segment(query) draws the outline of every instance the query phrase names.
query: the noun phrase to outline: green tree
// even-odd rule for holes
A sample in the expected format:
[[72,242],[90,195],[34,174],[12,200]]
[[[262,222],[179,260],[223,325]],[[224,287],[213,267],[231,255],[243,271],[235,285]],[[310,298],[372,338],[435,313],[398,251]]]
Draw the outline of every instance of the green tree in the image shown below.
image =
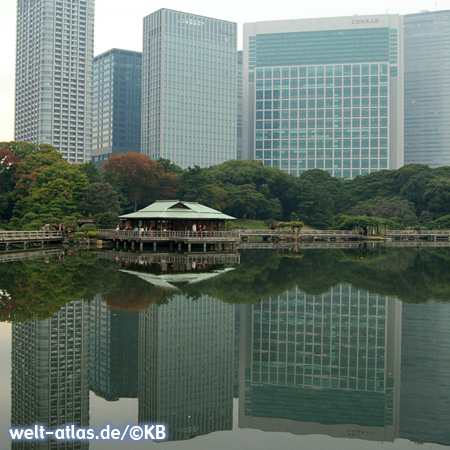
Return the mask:
[[86,193],[85,199],[81,202],[80,207],[81,211],[88,216],[92,216],[109,212],[113,213],[117,216],[120,211],[120,206],[117,191],[108,183],[97,182],[90,185]]

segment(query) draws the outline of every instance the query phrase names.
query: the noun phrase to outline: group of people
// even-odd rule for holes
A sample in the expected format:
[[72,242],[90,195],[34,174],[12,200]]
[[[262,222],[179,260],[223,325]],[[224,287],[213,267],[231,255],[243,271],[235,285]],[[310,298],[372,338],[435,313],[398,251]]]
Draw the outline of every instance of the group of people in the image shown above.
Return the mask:
[[197,236],[199,237],[204,236],[207,230],[207,227],[205,226],[199,225],[197,228],[197,224],[194,223],[192,226],[192,232],[194,237]]

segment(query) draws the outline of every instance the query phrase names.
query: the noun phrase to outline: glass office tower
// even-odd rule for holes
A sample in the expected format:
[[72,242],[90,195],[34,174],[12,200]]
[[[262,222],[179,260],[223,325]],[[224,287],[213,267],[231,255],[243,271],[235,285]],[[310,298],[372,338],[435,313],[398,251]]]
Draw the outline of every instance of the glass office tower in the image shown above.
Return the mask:
[[113,155],[121,153],[140,152],[141,138],[141,89],[142,53],[118,49],[113,49],[95,57],[94,62],[93,89],[93,151],[92,160],[100,168]]
[[153,159],[165,158],[184,168],[197,166],[206,167],[236,158],[236,133],[237,109],[236,76],[237,28],[235,23],[164,9],[162,9],[144,18],[142,102],[142,153],[148,155]]
[[18,0],[17,7],[16,72],[15,109],[15,140],[21,140],[37,144],[46,143],[53,145],[70,162],[80,163],[90,160],[92,148],[92,75],[94,28],[94,0]]
[[243,113],[244,133],[244,157],[257,159],[266,166],[279,168],[294,175],[299,175],[306,170],[316,168],[325,170],[335,177],[351,178],[383,169],[395,169],[403,166],[403,39],[402,18],[397,15],[374,16],[258,22],[244,25],[244,109]]
[[435,167],[450,165],[450,88],[450,80],[448,75],[450,71],[450,11],[436,11],[404,16],[405,58],[405,164],[414,163],[420,163]]

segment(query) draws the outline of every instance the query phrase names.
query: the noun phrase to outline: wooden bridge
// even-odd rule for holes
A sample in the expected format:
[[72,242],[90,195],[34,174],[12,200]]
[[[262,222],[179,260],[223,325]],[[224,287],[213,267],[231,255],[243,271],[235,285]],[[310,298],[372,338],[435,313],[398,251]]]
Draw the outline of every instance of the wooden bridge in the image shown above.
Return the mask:
[[56,243],[63,242],[64,238],[64,233],[61,231],[41,231],[0,231],[0,245],[4,245],[7,250],[14,245],[21,245],[25,250],[29,244],[39,245],[43,248],[44,244],[49,242]]

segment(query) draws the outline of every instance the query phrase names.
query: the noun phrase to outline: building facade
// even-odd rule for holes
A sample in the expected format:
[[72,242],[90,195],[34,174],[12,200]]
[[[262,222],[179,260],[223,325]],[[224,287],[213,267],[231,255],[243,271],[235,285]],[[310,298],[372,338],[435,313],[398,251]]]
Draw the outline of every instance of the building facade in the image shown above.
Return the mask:
[[236,124],[237,110],[236,77],[237,27],[235,23],[164,9],[162,9],[144,18],[142,101],[142,153],[148,155],[153,159],[165,158],[184,168],[197,166],[206,167],[236,158]]
[[243,144],[242,137],[243,123],[242,119],[243,97],[243,52],[238,50],[237,59],[237,122],[237,138],[236,159],[243,159]]
[[90,159],[92,148],[92,79],[94,24],[94,0],[17,0],[16,70],[15,113],[15,139],[38,144],[47,143],[52,145],[61,152],[67,161],[81,163]]
[[113,49],[95,57],[94,61],[93,82],[93,147],[92,160],[98,167],[102,167],[109,157],[119,153],[140,152],[141,140],[141,91],[142,53],[118,49]]
[[450,165],[450,96],[450,79],[448,75],[450,71],[450,11],[437,11],[408,15],[404,16],[405,59],[405,119],[405,164],[420,163],[435,167]]
[[325,170],[335,177],[351,178],[383,169],[397,169],[403,165],[403,35],[402,18],[397,15],[292,20],[250,23],[244,25],[243,97],[244,157],[257,159],[266,166],[279,168],[294,175],[299,175],[306,170],[316,168]]

